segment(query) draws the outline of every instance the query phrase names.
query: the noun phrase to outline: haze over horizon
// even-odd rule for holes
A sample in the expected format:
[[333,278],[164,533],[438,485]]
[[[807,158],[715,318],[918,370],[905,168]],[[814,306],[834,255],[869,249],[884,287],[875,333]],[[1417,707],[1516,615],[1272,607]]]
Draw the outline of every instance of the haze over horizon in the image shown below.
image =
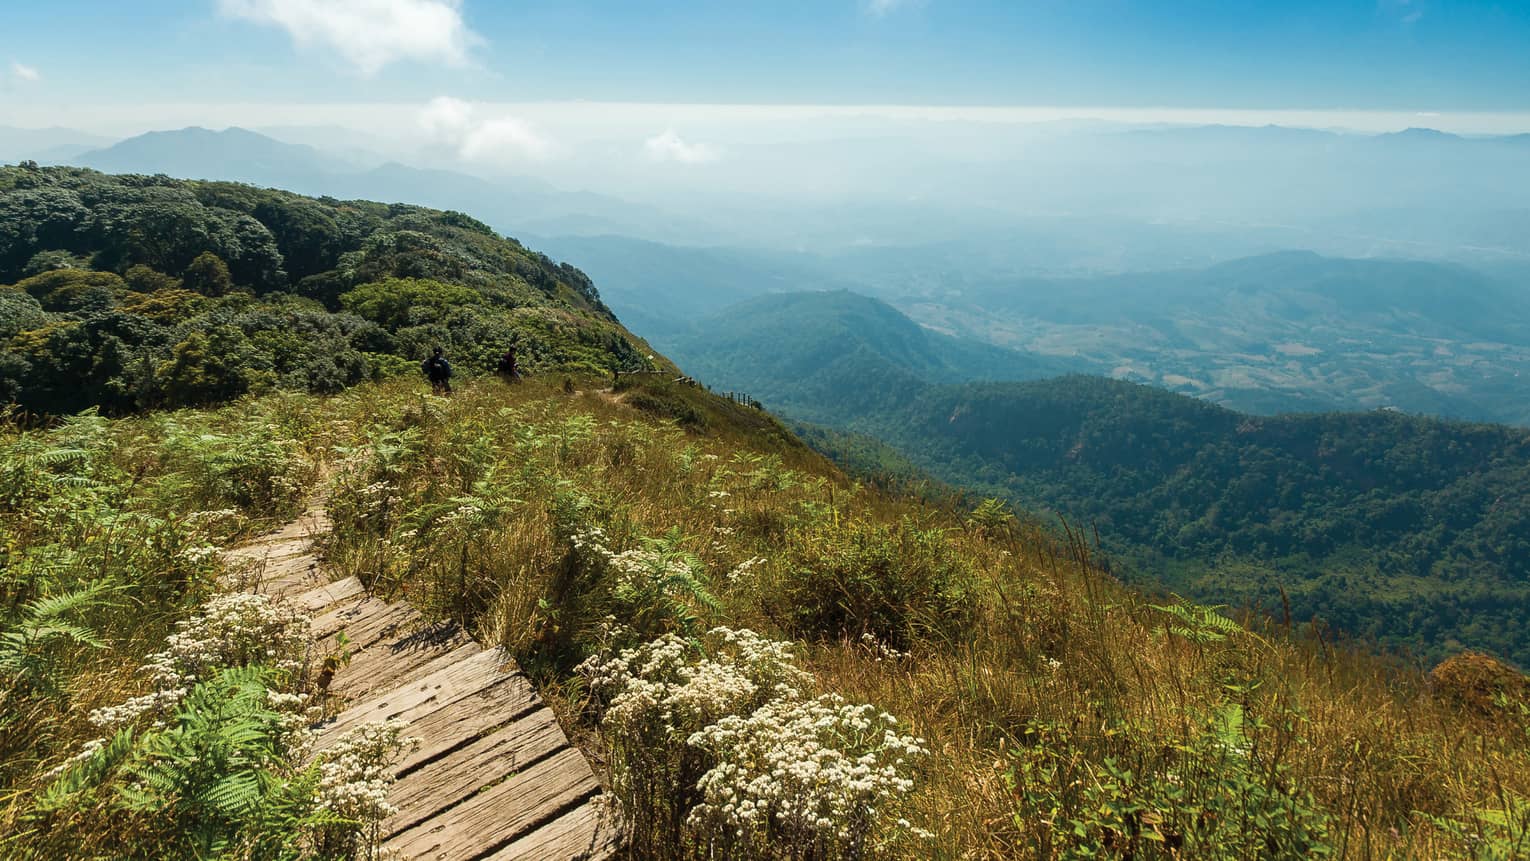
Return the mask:
[[[455,0],[176,0],[123,7],[95,0],[67,1],[11,10],[0,44],[0,99],[5,125],[70,127],[118,136],[183,125],[386,125],[443,97],[476,106],[483,146],[531,160],[555,155],[560,137],[606,122],[652,140],[670,133],[691,148],[705,148],[708,121],[787,122],[823,115],[1023,122],[1087,118],[1133,123],[1225,123],[1393,131],[1417,125],[1464,133],[1530,132],[1530,72],[1519,49],[1530,30],[1530,10],[1510,4],[1403,1],[1149,4],[1099,0],[1066,4],[941,0],[850,0],[712,5],[686,2],[635,4],[596,0],[542,6]],[[76,23],[66,31],[51,25],[61,14]]]

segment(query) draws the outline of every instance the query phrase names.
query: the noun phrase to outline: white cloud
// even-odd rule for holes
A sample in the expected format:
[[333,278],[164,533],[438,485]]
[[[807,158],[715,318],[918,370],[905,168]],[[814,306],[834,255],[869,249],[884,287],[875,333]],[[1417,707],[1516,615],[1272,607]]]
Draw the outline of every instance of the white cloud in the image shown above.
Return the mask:
[[459,99],[444,96],[433,99],[419,114],[419,123],[423,130],[433,138],[440,140],[450,140],[459,139],[464,136],[472,124],[474,110],[471,104]]
[[434,142],[451,149],[464,161],[502,165],[547,158],[554,152],[554,144],[523,119],[509,114],[480,119],[474,105],[462,100],[443,96],[432,100],[418,115],[419,125]]
[[10,65],[10,69],[12,76],[18,80],[26,82],[35,82],[40,80],[42,76],[40,72],[37,68],[24,64],[18,61],[12,61]]
[[482,40],[466,26],[460,11],[461,0],[219,0],[219,10],[228,17],[279,27],[287,32],[300,48],[329,48],[364,75],[372,75],[390,63],[402,60],[440,63],[456,67],[466,64],[470,48]]
[[899,10],[923,5],[926,0],[862,0],[862,8],[868,14],[874,17],[881,18]]
[[1377,0],[1377,10],[1379,14],[1394,19],[1406,27],[1416,24],[1425,15],[1424,0]]
[[644,151],[652,161],[666,161],[693,164],[717,161],[718,155],[715,149],[705,144],[692,144],[685,141],[672,129],[645,140]]

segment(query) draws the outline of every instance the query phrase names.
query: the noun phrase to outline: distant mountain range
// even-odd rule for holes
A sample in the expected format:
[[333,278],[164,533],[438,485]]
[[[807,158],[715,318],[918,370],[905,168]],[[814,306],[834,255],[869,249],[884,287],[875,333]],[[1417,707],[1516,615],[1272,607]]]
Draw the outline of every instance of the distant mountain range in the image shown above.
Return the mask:
[[217,131],[197,127],[148,133],[57,161],[115,173],[161,173],[180,178],[228,180],[319,196],[400,202],[472,213],[507,235],[618,233],[631,236],[667,238],[712,236],[706,225],[655,208],[589,192],[563,192],[537,179],[490,180],[451,171],[415,168],[393,162],[369,167],[311,146],[287,143],[238,127]]
[[[733,320],[750,320],[729,306],[764,296],[797,291],[846,290],[883,300],[932,331],[1011,350],[1056,369],[1092,373],[1151,384],[1255,414],[1385,408],[1464,419],[1530,425],[1530,267],[1504,264],[1485,270],[1423,261],[1331,258],[1307,252],[1279,252],[1204,267],[1076,278],[1039,278],[1008,274],[974,247],[949,245],[850,250],[835,256],[727,248],[688,248],[600,236],[537,239],[538,245],[592,273],[614,310],[670,352],[683,356],[708,335],[734,330]],[[1003,379],[991,369],[970,369],[973,379]]]
[[82,154],[110,143],[110,138],[61,127],[38,129],[28,129],[0,126],[0,164],[32,160],[44,163],[66,162]]
[[702,319],[686,336],[653,339],[679,364],[698,378],[747,393],[788,414],[811,421],[837,425],[901,404],[924,385],[982,380],[1026,380],[1058,375],[1072,369],[1065,362],[941,334],[920,326],[882,301],[841,290],[820,292],[774,294],[755,298]]
[[1239,260],[1202,269],[1128,274],[1086,279],[1011,279],[905,293],[894,301],[925,325],[1059,358],[1122,379],[1147,382],[1244,410],[1262,413],[1386,407],[1460,418],[1530,424],[1530,285],[1502,280],[1459,266],[1414,261],[1333,259],[1306,252],[1289,252]]

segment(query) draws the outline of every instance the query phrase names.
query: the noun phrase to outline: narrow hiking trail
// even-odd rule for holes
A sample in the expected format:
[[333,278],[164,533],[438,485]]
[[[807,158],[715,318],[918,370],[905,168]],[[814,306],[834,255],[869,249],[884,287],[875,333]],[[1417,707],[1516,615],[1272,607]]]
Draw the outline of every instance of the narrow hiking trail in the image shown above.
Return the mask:
[[401,858],[458,861],[526,859],[599,859],[613,857],[620,845],[619,831],[611,824],[593,771],[511,658],[500,649],[484,649],[453,624],[430,624],[408,603],[388,603],[368,596],[356,577],[332,582],[312,548],[314,538],[330,528],[324,512],[315,510],[272,533],[225,552],[225,559],[247,571],[250,590],[281,597],[314,615],[312,635],[319,654],[330,653],[343,630],[351,658],[334,673],[327,690],[343,702],[341,712],[320,726],[315,748],[321,751],[359,723],[397,718],[409,723],[403,735],[422,739],[397,765],[397,780],[388,797],[399,813],[381,823],[381,847]]

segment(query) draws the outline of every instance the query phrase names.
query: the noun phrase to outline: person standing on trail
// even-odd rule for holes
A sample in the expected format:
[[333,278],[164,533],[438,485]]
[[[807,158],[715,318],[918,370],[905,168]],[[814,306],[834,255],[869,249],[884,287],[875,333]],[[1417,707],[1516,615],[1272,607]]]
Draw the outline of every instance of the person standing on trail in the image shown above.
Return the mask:
[[432,356],[422,362],[421,367],[423,372],[431,383],[433,392],[440,394],[451,394],[450,378],[452,374],[450,363],[444,358],[443,351],[440,347],[435,347]]
[[500,359],[497,370],[509,381],[515,382],[521,379],[518,368],[518,360],[515,346],[511,345]]

